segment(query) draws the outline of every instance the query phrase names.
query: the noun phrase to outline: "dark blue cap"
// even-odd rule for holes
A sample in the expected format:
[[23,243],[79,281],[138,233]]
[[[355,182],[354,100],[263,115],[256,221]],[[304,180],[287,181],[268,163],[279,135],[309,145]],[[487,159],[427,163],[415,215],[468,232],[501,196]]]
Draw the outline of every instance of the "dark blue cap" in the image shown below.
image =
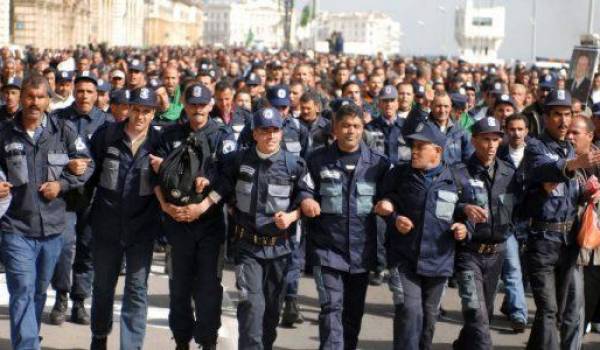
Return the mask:
[[20,90],[22,86],[22,79],[16,76],[9,77],[11,78],[6,79],[2,86],[3,89],[6,88],[10,87],[19,89]]
[[475,86],[472,82],[468,81],[461,86],[466,90],[476,91],[476,87]]
[[413,87],[414,93],[416,97],[424,97],[426,92],[426,90],[425,86],[417,83],[413,83]]
[[97,90],[101,92],[109,92],[111,88],[111,87],[110,83],[105,80],[101,79],[98,79],[97,82]]
[[466,107],[467,103],[467,99],[466,95],[465,95],[458,92],[450,94],[450,97],[452,104],[453,107],[461,109]]
[[148,87],[155,91],[163,85],[161,80],[160,79],[156,77],[151,77],[153,78],[149,79],[147,86]]
[[556,82],[553,75],[551,74],[543,74],[539,79],[539,87],[544,90],[552,90],[556,88]]
[[141,87],[130,92],[130,96],[129,103],[131,105],[139,105],[153,108],[157,107],[157,97],[155,93],[152,89],[145,87]]
[[262,84],[262,80],[261,79],[258,75],[254,73],[250,73],[246,78],[245,82],[247,86],[256,85],[260,85]]
[[187,87],[185,91],[185,103],[189,104],[193,104],[206,105],[210,103],[212,98],[212,94],[210,90],[204,85],[199,83],[195,83]]
[[596,117],[600,117],[600,102],[593,104],[591,108],[592,114],[592,116]]
[[398,97],[398,92],[396,88],[392,85],[385,85],[381,90],[379,94],[379,99],[382,100],[390,100],[397,99]]
[[275,85],[270,87],[269,87],[266,93],[267,100],[268,100],[271,106],[276,107],[288,107],[291,103],[289,89],[286,85]]
[[494,81],[490,86],[490,89],[487,91],[491,94],[497,95],[501,95],[505,93],[504,87],[502,82],[498,81]]
[[517,107],[516,104],[514,100],[510,95],[506,94],[501,94],[496,97],[494,105],[494,108],[496,108],[496,106],[503,104],[507,104],[511,105],[516,111]]
[[569,92],[561,89],[562,90],[552,90],[546,97],[544,103],[544,107],[547,108],[558,106],[571,107],[572,103],[571,96]]
[[282,128],[283,124],[283,120],[278,110],[274,108],[264,108],[254,113],[253,118],[253,124],[254,128],[265,128],[269,127]]
[[351,99],[345,98],[336,98],[330,102],[330,107],[333,112],[336,113],[342,106],[347,105],[355,105],[355,104]]
[[473,135],[476,135],[484,133],[493,133],[501,135],[505,135],[501,128],[500,122],[493,117],[484,117],[473,125],[471,130]]
[[90,71],[85,70],[87,71],[82,71],[77,74],[75,78],[75,83],[77,83],[80,81],[88,81],[93,83],[96,85],[98,85],[97,77]]
[[145,71],[145,66],[143,62],[139,59],[135,58],[136,59],[133,59],[129,62],[128,69],[131,70],[143,72]]
[[409,139],[429,142],[441,147],[444,148],[446,143],[446,137],[437,126],[430,122],[422,122],[416,126],[414,133],[406,137]]
[[71,71],[58,71],[55,77],[55,79],[57,83],[61,82],[72,81],[74,76],[74,73]]
[[118,90],[113,90],[110,94],[110,103],[113,104],[128,104],[129,102],[130,94],[129,90],[125,89],[116,89]]

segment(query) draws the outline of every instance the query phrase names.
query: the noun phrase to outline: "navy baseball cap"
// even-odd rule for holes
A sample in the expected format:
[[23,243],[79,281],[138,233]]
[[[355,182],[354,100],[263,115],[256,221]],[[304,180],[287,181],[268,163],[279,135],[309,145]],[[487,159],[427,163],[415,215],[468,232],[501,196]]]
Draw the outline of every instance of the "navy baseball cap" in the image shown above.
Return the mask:
[[274,108],[264,108],[254,113],[253,118],[253,124],[254,128],[264,128],[273,127],[281,129],[283,125],[283,120],[278,110]]
[[145,87],[141,87],[130,92],[129,105],[139,105],[154,108],[158,105],[157,101],[157,97],[155,93],[152,89]]
[[516,104],[514,100],[510,95],[506,94],[502,94],[498,96],[497,97],[494,104],[494,108],[496,108],[496,106],[503,104],[508,104],[512,106],[515,110],[517,109]]
[[145,66],[143,62],[139,59],[135,58],[137,59],[133,59],[129,62],[128,69],[130,70],[144,72],[145,70]]
[[83,71],[79,72],[75,78],[75,83],[77,83],[80,81],[87,81],[91,82],[97,86],[98,85],[98,81],[96,76],[91,72],[86,70],[87,71]]
[[256,85],[260,85],[262,84],[262,80],[261,79],[258,75],[254,73],[250,73],[247,77],[245,81],[246,85],[251,86]]
[[67,81],[71,82],[73,79],[73,77],[74,75],[72,71],[60,71],[56,73],[55,79],[57,83],[61,82],[65,82]]
[[505,93],[504,87],[502,82],[498,81],[496,81],[490,85],[490,89],[487,91],[491,94],[497,95],[501,95]]
[[558,106],[571,107],[572,105],[571,95],[568,91],[560,89],[561,90],[552,90],[546,97],[544,103],[544,107],[547,108]]
[[163,85],[161,80],[159,78],[155,77],[154,77],[150,79],[149,80],[147,86],[148,87],[155,91]]
[[189,86],[185,91],[185,102],[188,104],[193,104],[206,105],[210,103],[212,99],[212,94],[208,88],[202,84],[196,83]]
[[556,82],[553,75],[551,74],[544,74],[539,80],[539,87],[544,90],[554,90],[556,86]]
[[111,86],[107,81],[102,79],[98,79],[97,82],[97,90],[101,92],[109,92],[111,88]]
[[413,134],[407,136],[408,139],[421,141],[428,142],[432,143],[440,147],[444,148],[446,143],[446,137],[437,126],[430,122],[423,122],[418,124]]
[[414,83],[413,86],[414,93],[416,97],[424,97],[425,95],[426,90],[425,86],[422,85],[417,83]]
[[20,90],[22,86],[22,79],[16,76],[12,76],[6,80],[2,86],[2,89],[9,88],[9,87],[16,88]]
[[468,81],[464,83],[462,87],[466,90],[476,91],[476,87],[475,86],[472,82]]
[[116,89],[118,90],[113,90],[110,94],[110,103],[113,104],[128,104],[129,102],[130,94],[129,90],[125,89]]
[[475,135],[486,133],[493,133],[498,134],[502,136],[505,135],[501,128],[500,122],[493,117],[485,117],[475,123],[472,127],[472,134]]
[[337,112],[342,106],[349,105],[355,105],[355,103],[351,100],[347,98],[337,98],[333,100],[329,104],[332,111],[332,112],[337,113]]
[[275,85],[268,88],[266,95],[267,99],[272,107],[288,107],[291,103],[289,89],[286,85]]
[[450,97],[452,104],[453,107],[463,109],[461,108],[466,108],[467,103],[467,99],[466,95],[457,92],[450,94]]
[[592,116],[596,117],[600,117],[600,102],[593,104],[591,108],[592,114]]
[[398,98],[398,92],[396,88],[392,85],[385,85],[381,90],[379,95],[379,99],[382,100],[393,100]]

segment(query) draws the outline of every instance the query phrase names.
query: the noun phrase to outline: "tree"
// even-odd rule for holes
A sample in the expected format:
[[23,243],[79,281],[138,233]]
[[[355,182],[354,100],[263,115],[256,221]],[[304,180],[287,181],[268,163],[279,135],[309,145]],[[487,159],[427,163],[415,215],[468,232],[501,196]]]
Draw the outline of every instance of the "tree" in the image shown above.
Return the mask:
[[304,27],[309,23],[312,18],[311,7],[308,5],[306,5],[302,10],[300,22],[300,26],[303,27]]

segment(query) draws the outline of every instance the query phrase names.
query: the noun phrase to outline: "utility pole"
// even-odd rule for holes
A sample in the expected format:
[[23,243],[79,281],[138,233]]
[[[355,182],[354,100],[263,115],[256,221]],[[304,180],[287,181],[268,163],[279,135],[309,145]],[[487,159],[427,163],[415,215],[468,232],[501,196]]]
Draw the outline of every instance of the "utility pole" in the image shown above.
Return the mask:
[[587,25],[587,32],[581,36],[580,41],[581,41],[581,45],[588,46],[596,47],[600,47],[600,35],[593,32],[593,25],[595,5],[595,0],[589,0],[588,22]]
[[291,48],[291,28],[292,14],[294,6],[294,0],[283,0],[284,4],[284,24],[283,22],[284,28],[284,49],[289,51]]

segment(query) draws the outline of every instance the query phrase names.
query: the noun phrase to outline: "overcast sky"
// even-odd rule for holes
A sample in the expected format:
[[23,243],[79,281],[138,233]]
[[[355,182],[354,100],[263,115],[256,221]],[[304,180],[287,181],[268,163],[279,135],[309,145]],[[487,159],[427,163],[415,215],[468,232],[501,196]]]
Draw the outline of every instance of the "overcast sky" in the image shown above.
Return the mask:
[[[320,10],[340,12],[376,10],[387,13],[400,22],[404,36],[401,43],[402,54],[445,54],[443,47],[445,42],[449,43],[450,54],[457,55],[458,50],[454,36],[454,16],[456,7],[464,4],[464,0],[320,0]],[[573,46],[579,44],[579,36],[587,30],[587,24],[589,0],[537,0],[536,30],[537,36],[536,56],[570,59]],[[490,4],[506,6],[506,21],[505,38],[499,50],[499,58],[530,60],[532,56],[532,27],[531,23],[533,0],[475,0],[475,4]],[[600,0],[595,0],[594,21],[594,31],[600,34]],[[301,9],[306,3],[313,3],[309,0],[296,0],[297,8]],[[446,9],[445,13],[439,10],[440,6]],[[426,25],[419,25],[420,20]]]

